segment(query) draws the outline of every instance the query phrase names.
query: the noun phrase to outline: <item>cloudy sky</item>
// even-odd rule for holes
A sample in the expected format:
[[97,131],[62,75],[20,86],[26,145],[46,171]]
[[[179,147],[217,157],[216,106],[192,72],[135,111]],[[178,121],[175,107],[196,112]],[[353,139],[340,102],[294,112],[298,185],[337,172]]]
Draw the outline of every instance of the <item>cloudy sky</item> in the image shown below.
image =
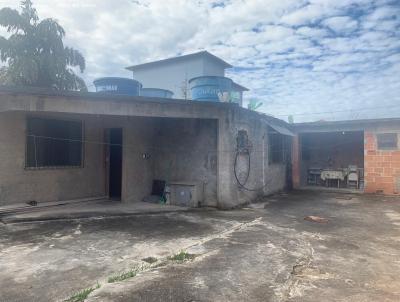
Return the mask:
[[[52,17],[58,20],[67,32],[66,44],[79,49],[87,59],[87,69],[83,75],[89,86],[93,79],[100,76],[131,76],[123,67],[135,64],[203,50],[208,50],[236,67],[228,75],[251,90],[246,97],[259,99],[263,104],[260,111],[285,119],[291,113],[295,121],[351,119],[356,118],[400,117],[400,0],[393,0],[226,0],[73,0],[67,1],[33,0],[40,17]],[[0,0],[0,7],[6,6],[17,7],[19,0]]]

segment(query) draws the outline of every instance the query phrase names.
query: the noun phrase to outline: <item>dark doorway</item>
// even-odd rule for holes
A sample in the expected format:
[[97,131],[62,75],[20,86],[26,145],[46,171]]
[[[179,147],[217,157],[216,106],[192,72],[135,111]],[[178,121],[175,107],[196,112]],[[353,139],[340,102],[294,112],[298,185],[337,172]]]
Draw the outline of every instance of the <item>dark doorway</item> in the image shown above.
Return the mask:
[[362,190],[364,186],[364,131],[336,131],[334,132],[313,132],[300,134],[301,148],[301,173],[302,185],[311,186],[320,186],[337,188],[358,189]]
[[121,200],[122,182],[122,155],[123,149],[122,147],[123,143],[122,132],[122,128],[110,128],[109,131],[109,195],[110,199],[117,200]]

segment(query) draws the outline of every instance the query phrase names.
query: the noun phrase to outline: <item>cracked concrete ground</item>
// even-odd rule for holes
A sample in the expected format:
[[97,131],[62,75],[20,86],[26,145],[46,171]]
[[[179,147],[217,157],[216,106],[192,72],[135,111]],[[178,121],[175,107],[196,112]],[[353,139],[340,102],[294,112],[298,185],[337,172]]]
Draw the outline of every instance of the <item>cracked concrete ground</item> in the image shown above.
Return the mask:
[[[262,203],[254,204],[244,209],[229,211],[195,211],[126,217],[115,217],[104,219],[89,219],[6,225],[1,226],[0,253],[0,301],[61,301],[79,290],[95,285],[98,280],[102,287],[93,292],[86,301],[313,301],[400,301],[400,198],[362,195],[348,195],[320,192],[296,192],[265,198]],[[145,270],[134,278],[114,283],[106,283],[109,276],[126,271],[143,263],[141,259],[151,256],[161,260],[182,250],[198,255],[194,260],[181,263],[168,262],[162,267]],[[317,223],[303,220],[308,214],[328,218],[328,223]]]

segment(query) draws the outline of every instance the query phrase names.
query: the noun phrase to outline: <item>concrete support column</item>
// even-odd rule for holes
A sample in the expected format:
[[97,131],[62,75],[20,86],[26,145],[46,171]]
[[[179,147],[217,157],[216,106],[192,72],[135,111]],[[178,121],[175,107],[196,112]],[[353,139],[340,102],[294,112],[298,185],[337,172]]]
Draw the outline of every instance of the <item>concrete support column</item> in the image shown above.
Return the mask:
[[234,169],[233,169],[235,153],[236,144],[232,125],[234,112],[230,112],[220,117],[218,124],[218,198],[218,202],[217,204],[218,208],[225,209],[231,208],[238,204],[237,186],[234,174]]
[[295,189],[300,187],[300,155],[300,140],[299,135],[297,135],[293,138],[292,151],[292,176],[293,188],[295,188]]

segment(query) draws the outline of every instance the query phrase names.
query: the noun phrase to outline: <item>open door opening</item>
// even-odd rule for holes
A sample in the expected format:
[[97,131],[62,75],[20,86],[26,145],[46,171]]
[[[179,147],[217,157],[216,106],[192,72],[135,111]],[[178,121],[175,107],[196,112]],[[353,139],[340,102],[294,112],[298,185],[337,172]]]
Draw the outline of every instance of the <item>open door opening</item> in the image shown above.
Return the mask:
[[122,184],[122,167],[123,145],[123,141],[122,128],[112,128],[108,129],[109,135],[109,172],[108,174],[109,198],[113,200],[121,200]]
[[301,150],[301,181],[303,186],[313,186],[337,189],[346,189],[363,190],[364,186],[364,131],[334,131],[332,132],[312,132],[300,134]]

